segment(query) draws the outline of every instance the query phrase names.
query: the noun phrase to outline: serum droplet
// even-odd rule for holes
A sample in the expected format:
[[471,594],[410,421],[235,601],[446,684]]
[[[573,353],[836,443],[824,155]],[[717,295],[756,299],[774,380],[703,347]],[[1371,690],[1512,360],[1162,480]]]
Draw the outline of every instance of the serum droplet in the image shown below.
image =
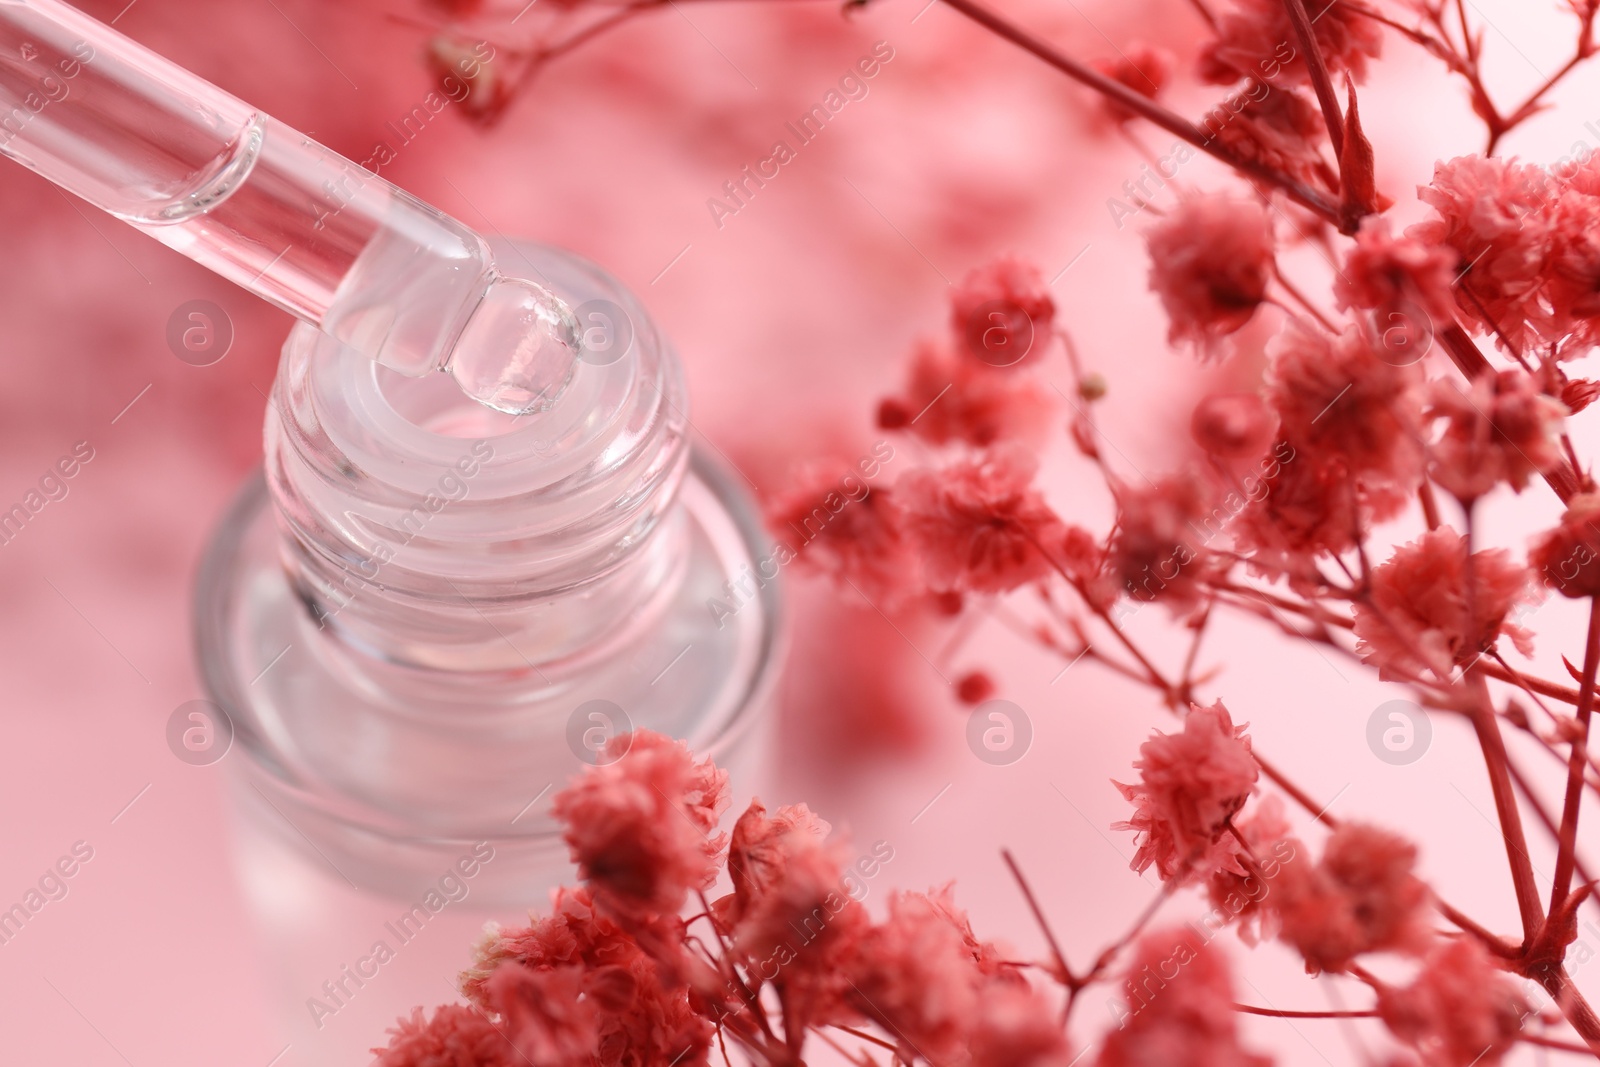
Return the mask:
[[496,276],[466,324],[443,368],[467,395],[488,406],[515,416],[545,411],[558,400],[573,376],[580,350],[579,326],[571,310],[546,288],[525,279]]

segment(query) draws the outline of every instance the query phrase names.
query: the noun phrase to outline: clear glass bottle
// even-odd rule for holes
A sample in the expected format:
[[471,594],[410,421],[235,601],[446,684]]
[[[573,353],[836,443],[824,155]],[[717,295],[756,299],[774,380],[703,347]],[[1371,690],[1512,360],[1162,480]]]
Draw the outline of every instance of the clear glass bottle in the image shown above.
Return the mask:
[[[474,883],[481,900],[526,906],[565,871],[566,856],[548,811],[550,799],[615,733],[642,727],[677,736],[726,765],[750,757],[778,659],[776,584],[747,582],[767,543],[747,498],[726,471],[690,445],[685,389],[676,356],[631,294],[593,265],[560,250],[516,242],[494,247],[499,261],[535,277],[576,309],[587,351],[559,403],[535,415],[509,416],[470,401],[445,375],[403,378],[302,324],[288,338],[267,413],[265,471],[246,486],[208,551],[198,580],[197,653],[210,698],[231,720],[241,795],[307,857],[364,889],[406,893],[487,840],[495,856]],[[727,598],[731,582],[755,590],[754,599]]]

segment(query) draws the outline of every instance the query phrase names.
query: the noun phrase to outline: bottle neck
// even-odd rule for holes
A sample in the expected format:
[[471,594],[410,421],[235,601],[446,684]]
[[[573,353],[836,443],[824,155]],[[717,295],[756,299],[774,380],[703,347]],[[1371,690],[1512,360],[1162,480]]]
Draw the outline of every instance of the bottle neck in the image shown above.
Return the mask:
[[678,363],[632,297],[599,269],[564,252],[523,244],[495,251],[507,265],[525,263],[584,319],[593,356],[582,362],[560,402],[545,412],[516,417],[487,409],[466,397],[445,375],[403,378],[303,325],[290,333],[266,420],[266,470],[279,519],[284,566],[318,628],[358,659],[437,672],[544,676],[604,654],[650,621],[681,579],[686,533],[675,498],[688,463],[686,398]]

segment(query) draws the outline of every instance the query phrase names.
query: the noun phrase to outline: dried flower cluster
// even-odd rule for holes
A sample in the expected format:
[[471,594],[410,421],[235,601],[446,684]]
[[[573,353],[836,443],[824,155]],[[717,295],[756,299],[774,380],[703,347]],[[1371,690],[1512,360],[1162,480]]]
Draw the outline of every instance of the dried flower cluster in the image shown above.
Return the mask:
[[[550,913],[521,928],[488,927],[459,986],[468,1002],[402,1020],[387,1048],[375,1050],[381,1067],[537,1067],[707,1065],[716,1046],[737,1045],[761,1063],[800,1065],[809,1040],[865,1042],[904,1062],[957,1063],[980,1067],[1067,1067],[1070,1051],[1052,1006],[1019,965],[976,936],[949,888],[891,895],[886,914],[874,919],[857,899],[862,881],[893,855],[883,843],[858,858],[804,805],[769,811],[754,801],[725,835],[713,832],[727,800],[725,774],[677,742],[644,731],[613,740],[615,761],[579,777],[555,801],[584,884],[554,893]],[[727,891],[711,900],[704,893],[719,872],[727,875]],[[693,892],[699,913],[685,920],[679,907]]]
[[[387,1067],[707,1064],[713,1054],[795,1066],[821,1041],[853,1062],[950,1065],[1257,1065],[1272,1059],[1241,1042],[1237,1016],[1356,1017],[1383,1028],[1401,1063],[1489,1067],[1523,1044],[1600,1056],[1600,1018],[1573,983],[1568,953],[1593,889],[1578,830],[1600,782],[1588,739],[1600,665],[1600,492],[1567,431],[1600,390],[1572,370],[1600,344],[1600,160],[1592,155],[1548,167],[1496,155],[1500,142],[1543,106],[1548,89],[1592,56],[1598,0],[1565,0],[1578,25],[1573,59],[1519,105],[1497,103],[1480,78],[1484,38],[1465,3],[1272,0],[1195,3],[1206,37],[1189,60],[1198,82],[1228,87],[1228,98],[1196,125],[1162,103],[1180,58],[1130,42],[1115,59],[1080,63],[972,0],[943,2],[1103,96],[1110,127],[1129,135],[1148,120],[1234,169],[1230,188],[1204,192],[1177,181],[1169,204],[1144,203],[1150,284],[1177,350],[1220,362],[1270,332],[1259,376],[1194,404],[1192,461],[1163,472],[1130,472],[1096,425],[1097,404],[1116,383],[1087,368],[1038,270],[1010,256],[977,268],[951,290],[949,323],[914,347],[902,384],[876,406],[877,428],[916,441],[920,465],[890,478],[806,467],[768,512],[798,565],[830,576],[887,614],[948,619],[1001,599],[1028,637],[1066,661],[1084,660],[1144,686],[1178,725],[1149,736],[1123,785],[1138,872],[1155,872],[1163,888],[1139,920],[1087,964],[1070,965],[1045,926],[1046,957],[1006,953],[977,938],[948,890],[900,894],[873,915],[844,888],[850,853],[808,809],[749,807],[723,837],[724,777],[671,741],[640,734],[624,758],[573,783],[556,803],[582,880],[529,928],[490,931],[461,987],[470,1002],[404,1021],[379,1059]],[[1421,876],[1418,845],[1389,827],[1334,817],[1270,758],[1271,741],[1235,723],[1198,651],[1209,624],[1237,614],[1400,686],[1475,743],[1491,787],[1520,929],[1502,934],[1460,910]],[[1390,223],[1357,100],[1366,73],[1392,45],[1434,56],[1463,84],[1487,135],[1484,151],[1441,162],[1417,192],[1427,219],[1402,230]],[[1246,1004],[1215,934],[1230,926],[1247,946],[1275,940],[1302,960],[1310,979],[1353,987],[1362,1004],[1324,1013]],[[1058,428],[1064,444],[1103,478],[1116,519],[1098,531],[1053,503],[1040,460]],[[1550,591],[1588,604],[1588,632],[1538,635],[1568,655],[1571,679],[1543,678],[1511,658],[1531,652],[1525,612]],[[1565,513],[1530,544],[1484,544],[1489,510],[1549,492]],[[1176,665],[1144,647],[1123,622],[1152,603],[1188,634],[1189,652]],[[1121,1015],[1108,1031],[1072,1014],[1091,986],[1117,990]],[[1187,891],[1208,908],[1201,923],[1162,929],[1151,922],[1167,901]],[[1554,757],[1552,781],[1538,783],[1505,743],[1510,731]],[[1321,276],[1294,277],[1280,253],[1307,242],[1325,254]],[[1003,692],[1004,679],[972,670],[954,688],[970,704]],[[1556,858],[1537,878],[1528,838],[1547,834]],[[1072,396],[1050,389],[1043,368],[1071,375]],[[1047,911],[1017,873],[1041,926]]]

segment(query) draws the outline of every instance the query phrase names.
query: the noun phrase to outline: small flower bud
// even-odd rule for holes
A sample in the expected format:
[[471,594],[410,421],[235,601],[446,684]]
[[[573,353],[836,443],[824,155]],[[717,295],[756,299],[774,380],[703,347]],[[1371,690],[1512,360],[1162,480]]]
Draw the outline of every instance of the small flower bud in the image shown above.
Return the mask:
[[1600,395],[1600,381],[1579,378],[1567,381],[1562,387],[1560,394],[1561,401],[1568,409],[1570,413],[1575,414],[1585,409]]
[[1070,431],[1074,444],[1082,454],[1091,459],[1097,459],[1099,455],[1094,429],[1085,419],[1079,418],[1072,421]]
[[965,675],[957,681],[956,689],[958,698],[962,703],[970,706],[979,704],[992,697],[997,690],[996,683],[989,675],[981,671],[974,671]]
[[906,428],[910,423],[912,415],[903,403],[893,398],[887,398],[880,402],[877,412],[877,425],[880,429],[889,430],[897,430]]
[[1208,454],[1227,459],[1248,459],[1259,455],[1269,444],[1276,430],[1276,420],[1260,397],[1253,394],[1212,394],[1196,405],[1191,418],[1191,434],[1196,443]]

